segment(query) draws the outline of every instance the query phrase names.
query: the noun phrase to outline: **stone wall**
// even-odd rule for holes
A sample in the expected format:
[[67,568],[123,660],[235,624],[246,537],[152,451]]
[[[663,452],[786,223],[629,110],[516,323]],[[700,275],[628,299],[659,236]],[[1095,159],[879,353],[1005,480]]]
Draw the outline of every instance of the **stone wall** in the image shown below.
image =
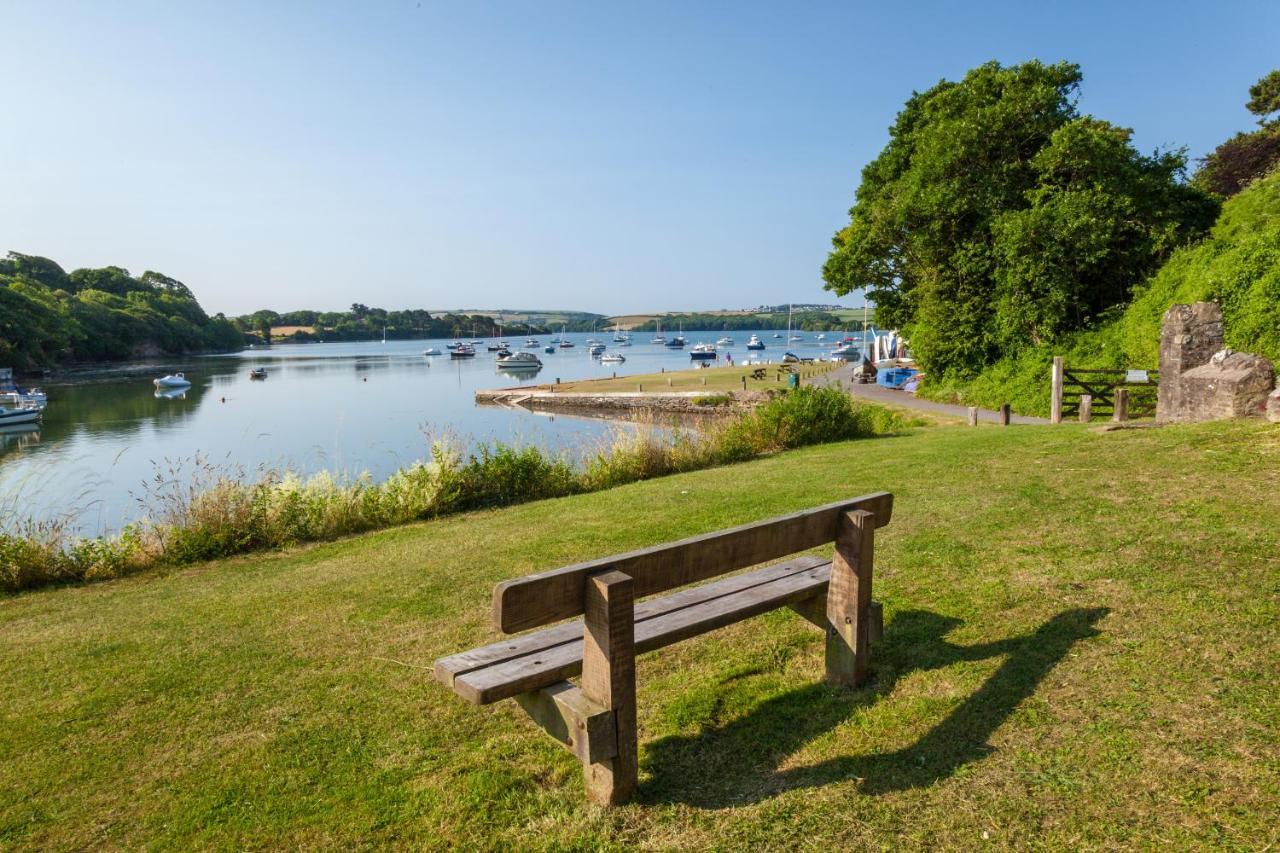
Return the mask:
[[1174,305],[1164,315],[1161,334],[1157,420],[1163,422],[1187,422],[1249,416],[1263,412],[1275,383],[1275,371],[1270,361],[1259,356],[1233,352],[1224,347],[1224,326],[1220,307],[1214,303],[1200,302],[1191,305]]

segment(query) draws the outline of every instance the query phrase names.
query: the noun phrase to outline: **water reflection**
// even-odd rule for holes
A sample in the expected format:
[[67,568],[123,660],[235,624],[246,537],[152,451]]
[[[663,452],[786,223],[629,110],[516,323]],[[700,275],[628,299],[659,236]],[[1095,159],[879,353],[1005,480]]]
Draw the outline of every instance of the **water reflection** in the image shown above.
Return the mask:
[[[78,513],[88,532],[117,527],[140,512],[134,499],[168,462],[203,455],[214,464],[254,470],[261,466],[289,467],[307,474],[324,468],[352,475],[367,471],[377,479],[429,453],[429,439],[447,432],[463,443],[497,440],[534,444],[572,454],[596,445],[615,425],[590,417],[549,417],[520,409],[476,407],[472,395],[479,389],[526,386],[539,383],[688,368],[689,353],[640,343],[628,349],[626,365],[601,364],[581,345],[588,335],[569,335],[580,346],[539,355],[541,370],[500,370],[492,353],[463,360],[421,355],[428,345],[444,349],[448,341],[410,341],[278,346],[229,355],[125,365],[102,371],[78,371],[73,377],[44,383],[51,399],[40,429],[0,435],[0,501],[46,517]],[[185,372],[190,388],[156,391],[151,379],[175,371]],[[253,381],[247,375],[252,367],[268,368],[269,381]]]

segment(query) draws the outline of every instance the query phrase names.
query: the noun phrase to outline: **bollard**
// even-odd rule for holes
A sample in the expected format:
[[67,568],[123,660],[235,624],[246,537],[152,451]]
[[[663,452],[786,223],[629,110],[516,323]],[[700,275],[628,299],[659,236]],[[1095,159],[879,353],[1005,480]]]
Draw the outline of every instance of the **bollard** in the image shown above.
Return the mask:
[[562,382],[558,376],[555,380],[555,384],[558,385]]
[[706,378],[702,377],[701,381],[701,385],[705,387],[706,385]]
[[616,371],[613,371],[612,375],[612,379],[616,379],[617,378],[617,374]]
[[1080,396],[1079,407],[1079,419],[1081,423],[1086,423],[1090,422],[1092,413],[1092,395],[1085,394]]
[[1058,424],[1062,422],[1062,411],[1064,376],[1064,357],[1054,357],[1051,372],[1051,423]]
[[745,375],[741,378],[742,386],[743,391],[747,390],[747,379]]
[[671,377],[667,377],[667,383],[670,388],[672,385],[672,381]]
[[1128,421],[1129,392],[1127,388],[1116,388],[1115,395],[1113,421],[1120,423]]
[[665,374],[665,367],[662,367],[660,372],[664,374]]
[[643,387],[642,383],[637,383],[637,388],[638,392],[643,392]]
[[1006,403],[1001,405],[999,412],[999,424],[1002,426],[1006,426],[1010,425],[1011,419],[1011,408],[1010,404]]
[[978,422],[978,408],[971,405],[968,409],[968,425],[977,427]]

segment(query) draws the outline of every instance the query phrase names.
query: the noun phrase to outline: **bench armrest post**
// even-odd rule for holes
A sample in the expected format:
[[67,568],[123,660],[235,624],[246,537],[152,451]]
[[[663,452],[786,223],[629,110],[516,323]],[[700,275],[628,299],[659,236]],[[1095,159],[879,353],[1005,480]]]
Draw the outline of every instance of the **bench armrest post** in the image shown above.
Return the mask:
[[581,688],[586,698],[613,712],[616,729],[616,754],[611,758],[583,765],[588,798],[603,805],[617,804],[629,798],[635,789],[638,775],[638,745],[636,715],[634,630],[634,584],[632,578],[618,571],[608,571],[587,577],[585,588],[584,639]]
[[827,680],[834,685],[853,687],[861,686],[868,679],[870,662],[872,573],[875,518],[873,513],[863,510],[856,510],[844,514],[838,521],[836,544],[827,596],[827,611],[828,627],[825,659]]

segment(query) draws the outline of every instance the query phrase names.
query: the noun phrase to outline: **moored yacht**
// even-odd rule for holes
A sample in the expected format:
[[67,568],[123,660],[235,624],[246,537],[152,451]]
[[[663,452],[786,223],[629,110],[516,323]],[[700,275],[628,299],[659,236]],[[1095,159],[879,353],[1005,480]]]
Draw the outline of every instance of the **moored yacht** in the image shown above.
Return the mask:
[[690,355],[691,360],[714,360],[718,358],[718,354],[714,345],[705,343],[700,343],[691,348]]
[[764,343],[759,338],[757,334],[752,334],[746,345],[746,349],[751,350],[763,350],[766,348]]
[[535,370],[542,367],[542,363],[535,354],[527,352],[515,352],[499,358],[496,365],[501,369],[508,370]]

